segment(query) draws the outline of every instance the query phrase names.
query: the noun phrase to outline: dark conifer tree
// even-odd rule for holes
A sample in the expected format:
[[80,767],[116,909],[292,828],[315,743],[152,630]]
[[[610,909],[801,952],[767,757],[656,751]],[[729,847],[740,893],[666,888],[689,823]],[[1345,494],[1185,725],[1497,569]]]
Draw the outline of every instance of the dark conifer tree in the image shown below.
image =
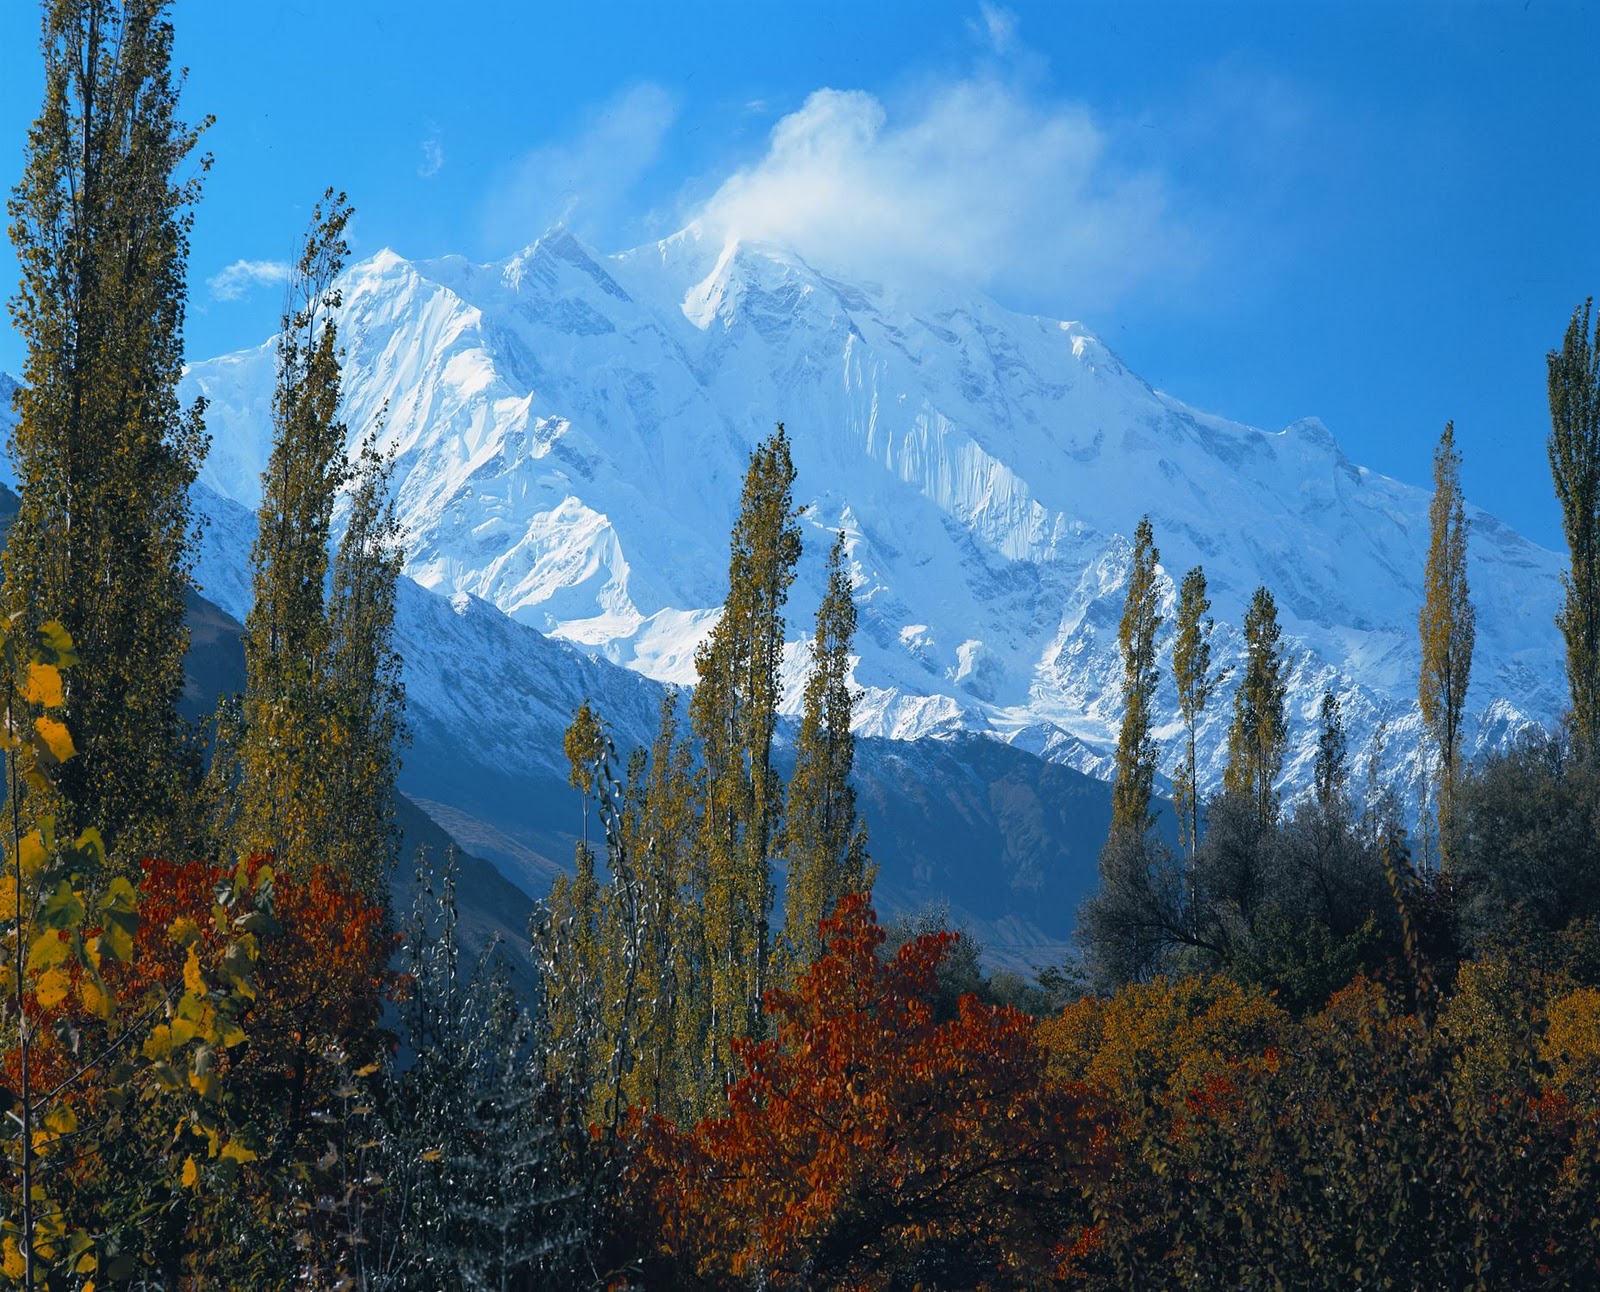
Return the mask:
[[1596,319],[1591,337],[1592,298],[1573,314],[1559,350],[1548,353],[1548,389],[1552,428],[1547,447],[1571,562],[1564,604],[1556,620],[1565,638],[1574,740],[1579,749],[1592,754],[1600,745],[1600,319]]
[[1137,525],[1124,609],[1117,633],[1123,668],[1122,694],[1123,716],[1115,758],[1111,834],[1143,834],[1153,823],[1151,808],[1157,749],[1151,735],[1153,701],[1158,678],[1155,639],[1161,621],[1157,575],[1159,556],[1148,515]]
[[1244,672],[1235,695],[1234,716],[1229,733],[1223,791],[1253,803],[1258,821],[1265,826],[1277,821],[1279,802],[1276,783],[1281,772],[1287,746],[1286,706],[1287,668],[1282,653],[1274,597],[1263,586],[1254,593],[1243,624],[1246,649]]
[[86,664],[68,683],[65,718],[81,754],[60,769],[56,792],[31,796],[29,812],[52,812],[60,826],[98,824],[111,844],[113,863],[125,869],[148,852],[182,845],[187,770],[178,712],[187,639],[184,619],[195,537],[188,493],[206,449],[200,404],[185,410],[178,403],[190,213],[209,159],[193,155],[200,131],[178,119],[179,78],[171,67],[173,33],[165,0],[50,0],[43,12],[44,101],[28,136],[24,174],[7,205],[22,278],[10,312],[28,348],[10,452],[21,484],[21,505],[4,554],[6,608],[30,626],[55,618],[65,625]]

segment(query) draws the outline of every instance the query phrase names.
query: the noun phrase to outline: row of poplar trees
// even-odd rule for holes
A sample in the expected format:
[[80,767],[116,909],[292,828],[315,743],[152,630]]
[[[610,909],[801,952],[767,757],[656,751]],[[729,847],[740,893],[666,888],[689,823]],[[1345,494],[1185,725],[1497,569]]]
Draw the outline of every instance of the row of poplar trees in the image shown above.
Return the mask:
[[[26,639],[51,619],[65,626],[83,662],[66,684],[62,714],[79,754],[15,805],[22,830],[50,817],[58,834],[96,825],[106,838],[112,871],[133,874],[141,858],[276,853],[281,866],[333,862],[376,893],[395,850],[391,805],[404,698],[391,639],[400,556],[386,464],[369,438],[352,467],[340,418],[340,353],[334,320],[350,205],[330,192],[315,213],[285,309],[273,406],[274,443],[253,555],[255,603],[246,628],[247,692],[223,704],[209,761],[202,735],[179,717],[198,526],[189,495],[207,449],[203,400],[181,406],[187,251],[195,204],[210,158],[197,150],[203,129],[180,119],[167,0],[52,0],[43,10],[44,102],[27,140],[26,168],[7,205],[22,277],[10,311],[27,350],[10,452],[20,485],[20,507],[3,555],[5,609]],[[335,506],[345,507],[345,531],[329,568]]]
[[[1122,692],[1123,716],[1114,762],[1112,836],[1142,836],[1156,823],[1153,807],[1158,750],[1152,734],[1154,700],[1159,681],[1156,636],[1161,625],[1159,555],[1148,515],[1136,526],[1127,594],[1117,637],[1123,666]],[[1228,735],[1223,791],[1249,801],[1263,821],[1277,816],[1277,783],[1287,749],[1286,698],[1288,667],[1281,648],[1275,599],[1266,587],[1255,591],[1244,617],[1245,660]],[[1228,671],[1213,667],[1213,625],[1205,571],[1198,565],[1186,574],[1179,588],[1172,666],[1183,733],[1181,760],[1173,781],[1180,840],[1192,849],[1199,842],[1201,802],[1197,760],[1197,734],[1206,706]]]
[[[1570,557],[1557,624],[1564,637],[1570,698],[1567,732],[1575,752],[1588,759],[1600,751],[1600,321],[1593,320],[1592,299],[1574,312],[1560,347],[1547,355],[1551,431],[1547,448]],[[1455,828],[1453,816],[1463,771],[1463,725],[1475,640],[1475,613],[1468,594],[1467,525],[1453,422],[1446,425],[1435,450],[1422,604],[1418,614],[1420,657],[1418,706],[1433,761],[1432,783],[1440,864],[1448,867]],[[1159,553],[1147,515],[1136,528],[1127,593],[1118,638],[1123,668],[1123,717],[1115,758],[1111,836],[1141,835],[1154,825],[1152,802],[1158,752],[1150,730],[1158,681],[1156,638],[1160,623]],[[1279,814],[1278,784],[1288,743],[1285,709],[1287,673],[1273,596],[1264,586],[1253,595],[1243,622],[1245,656],[1228,737],[1222,792],[1249,801],[1264,823]],[[1226,674],[1212,669],[1210,606],[1204,570],[1198,565],[1186,574],[1178,590],[1172,669],[1185,741],[1172,786],[1180,841],[1193,850],[1199,843],[1202,802],[1196,763],[1196,731],[1207,702]],[[1337,788],[1325,782],[1343,759],[1343,730],[1337,697],[1326,691],[1321,702],[1316,798],[1326,802]]]
[[[651,749],[636,751],[621,770],[595,710],[585,704],[566,735],[573,782],[585,795],[585,832],[577,850],[575,877],[559,879],[536,921],[555,1063],[586,1096],[597,1124],[614,1128],[627,1108],[646,1107],[682,1123],[721,1108],[725,1085],[738,1074],[737,1047],[765,1032],[764,997],[788,983],[821,953],[818,926],[845,894],[869,889],[872,873],[849,779],[853,762],[851,658],[856,616],[841,534],[828,556],[825,594],[818,609],[792,771],[785,786],[776,759],[787,597],[802,550],[789,441],[781,424],[752,454],[731,542],[729,590],[719,621],[697,655],[697,684],[685,708],[669,693]],[[587,824],[589,803],[595,803],[609,876],[602,884]],[[774,927],[778,866],[786,870],[782,929]]]

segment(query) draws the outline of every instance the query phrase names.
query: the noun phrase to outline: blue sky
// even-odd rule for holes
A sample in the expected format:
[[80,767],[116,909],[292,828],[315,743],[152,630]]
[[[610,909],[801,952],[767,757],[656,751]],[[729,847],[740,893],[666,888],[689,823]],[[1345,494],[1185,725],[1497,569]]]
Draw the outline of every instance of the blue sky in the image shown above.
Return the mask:
[[[450,6],[401,0],[276,0],[268,4],[178,0],[175,12],[190,117],[217,116],[205,142],[215,159],[193,236],[189,354],[201,358],[270,335],[281,299],[275,266],[290,258],[313,199],[331,182],[356,202],[355,251],[501,258],[560,219],[604,252],[664,235],[697,216],[878,277],[941,278],[985,289],[1013,308],[1083,320],[1152,383],[1206,410],[1274,429],[1307,414],[1323,417],[1355,461],[1424,484],[1438,432],[1454,417],[1468,495],[1548,546],[1562,542],[1545,460],[1544,358],[1576,304],[1600,285],[1600,6],[1569,0],[1251,4],[841,2],[552,4],[494,0]],[[0,180],[14,182],[40,89],[35,5],[0,4]],[[0,369],[19,370],[21,340],[0,328]],[[0,284],[16,280],[8,246],[0,251]]]

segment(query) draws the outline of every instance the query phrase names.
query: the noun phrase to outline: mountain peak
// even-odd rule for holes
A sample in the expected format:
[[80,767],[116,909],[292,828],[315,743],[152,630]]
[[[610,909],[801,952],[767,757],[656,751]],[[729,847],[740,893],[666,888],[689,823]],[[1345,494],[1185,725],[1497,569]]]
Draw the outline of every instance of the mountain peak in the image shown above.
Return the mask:
[[[1234,628],[1253,590],[1264,583],[1276,594],[1293,663],[1291,709],[1297,714],[1291,785],[1308,775],[1316,704],[1326,686],[1340,695],[1357,749],[1379,717],[1389,714],[1390,753],[1420,766],[1421,730],[1414,713],[1417,608],[1426,539],[1427,494],[1347,463],[1327,427],[1305,418],[1274,434],[1196,411],[1133,374],[1087,326],[1017,314],[978,294],[932,288],[918,296],[823,272],[803,258],[764,243],[724,241],[693,225],[661,241],[603,257],[558,225],[508,261],[476,267],[454,257],[403,269],[397,260],[347,294],[346,419],[354,435],[382,419],[398,455],[398,505],[406,529],[409,574],[443,594],[467,594],[661,682],[693,682],[695,650],[726,593],[727,537],[752,446],[780,419],[790,428],[808,550],[790,600],[796,642],[786,668],[789,701],[797,704],[805,660],[802,627],[823,588],[820,553],[847,523],[860,609],[856,682],[867,694],[862,725],[884,736],[928,729],[931,722],[1002,734],[1054,729],[1062,738],[1036,742],[1090,768],[1114,737],[1119,713],[1115,628],[1127,573],[1126,541],[1140,515],[1150,514],[1165,569],[1204,564],[1219,625],[1219,663],[1241,646]],[[1522,721],[1551,721],[1563,700],[1562,666],[1548,623],[1558,599],[1560,562],[1504,529],[1481,529],[1471,555],[1480,653],[1469,709],[1508,703]],[[208,415],[218,449],[269,436],[271,365],[249,355],[195,365],[190,381],[214,398]],[[1222,756],[1225,705],[1206,719],[1202,757],[1214,772]],[[247,505],[248,453],[230,480],[207,467],[208,482]],[[1516,721],[1501,707],[1481,726],[1486,740]]]

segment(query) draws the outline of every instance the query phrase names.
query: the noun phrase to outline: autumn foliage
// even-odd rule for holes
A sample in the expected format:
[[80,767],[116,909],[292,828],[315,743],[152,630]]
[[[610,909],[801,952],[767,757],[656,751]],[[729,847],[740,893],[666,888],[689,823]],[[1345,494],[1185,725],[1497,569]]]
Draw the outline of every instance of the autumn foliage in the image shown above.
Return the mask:
[[1107,1000],[1080,1001],[1040,1028],[1058,1074],[1078,1073],[1107,1095],[1115,1111],[1117,1162],[1092,1188],[1096,1243],[1074,1271],[1088,1287],[1592,1287],[1600,1273],[1600,1226],[1592,1202],[1600,1193],[1600,1119],[1583,1107],[1594,1053],[1589,992],[1556,996],[1543,1041],[1528,1017],[1535,997],[1522,987],[1503,1001],[1467,974],[1445,1009],[1429,1017],[1410,1011],[1396,992],[1360,977],[1317,1013],[1295,1023],[1258,994],[1214,978],[1131,985]]
[[[381,906],[365,895],[351,878],[322,863],[308,868],[302,880],[273,877],[271,922],[261,936],[254,997],[242,1021],[250,1043],[236,1061],[245,1085],[259,1098],[277,1100],[289,1127],[298,1127],[306,1111],[326,1093],[314,1087],[332,1084],[331,1064],[356,1067],[376,1059],[385,1040],[376,1026],[385,1000],[396,994],[401,980],[387,965],[398,943]],[[182,974],[182,951],[169,935],[174,926],[193,929],[208,952],[221,935],[212,916],[217,888],[234,873],[205,862],[174,863],[152,858],[144,862],[140,889],[143,920],[136,941],[136,962],[143,972],[161,980],[174,980]],[[261,854],[243,863],[252,881],[272,859]]]
[[905,1280],[935,1286],[1004,1286],[1063,1261],[1084,1230],[1081,1184],[1103,1159],[1104,1133],[1081,1086],[1049,1082],[1030,1018],[964,997],[957,1018],[937,1023],[931,1009],[937,969],[956,935],[922,935],[885,959],[880,952],[885,937],[864,895],[851,895],[822,926],[826,953],[787,991],[770,991],[765,1002],[777,1035],[736,1045],[744,1073],[728,1090],[728,1113],[681,1131],[663,1120],[640,1118],[631,1184],[637,1206],[657,1223],[658,1255],[678,1262],[677,1277],[716,1284],[763,1279],[772,1286],[888,1287]]

